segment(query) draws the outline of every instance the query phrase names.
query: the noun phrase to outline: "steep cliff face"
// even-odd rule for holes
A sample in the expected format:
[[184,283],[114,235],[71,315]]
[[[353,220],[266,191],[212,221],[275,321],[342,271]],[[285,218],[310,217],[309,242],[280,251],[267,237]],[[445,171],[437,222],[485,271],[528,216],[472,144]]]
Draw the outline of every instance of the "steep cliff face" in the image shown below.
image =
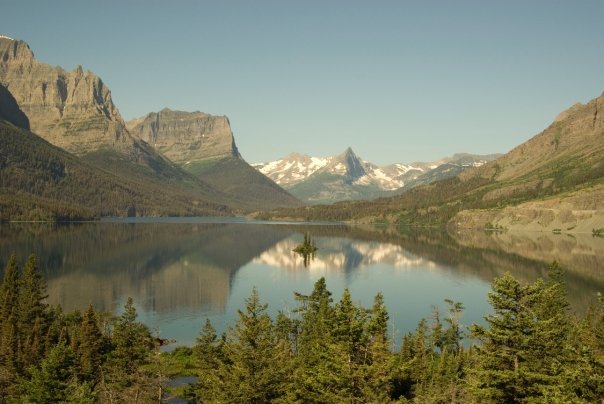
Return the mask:
[[144,140],[168,158],[180,165],[185,165],[195,161],[211,158],[219,158],[230,157],[241,158],[236,146],[229,120],[226,116],[215,116],[200,112],[192,112],[174,111],[166,108],[158,112],[152,112],[143,117],[129,121],[126,126],[132,134]]
[[0,119],[6,120],[14,125],[23,129],[29,129],[29,121],[24,113],[20,109],[16,101],[12,95],[5,87],[0,84]]
[[0,83],[9,90],[29,120],[31,130],[51,143],[77,155],[83,155],[100,149],[109,148],[126,156],[128,160],[154,167],[158,161],[164,165],[163,158],[141,140],[130,135],[126,129],[125,124],[112,100],[110,91],[100,78],[79,66],[69,73],[60,67],[54,67],[37,61],[28,44],[22,41],[0,36]]
[[152,112],[143,117],[127,122],[127,128],[132,134],[144,140],[155,149],[193,175],[232,198],[237,206],[244,210],[260,210],[288,206],[300,206],[301,202],[268,178],[250,166],[242,157],[237,149],[228,118],[224,116],[215,116],[200,112],[192,112],[174,111],[166,108],[158,112]]

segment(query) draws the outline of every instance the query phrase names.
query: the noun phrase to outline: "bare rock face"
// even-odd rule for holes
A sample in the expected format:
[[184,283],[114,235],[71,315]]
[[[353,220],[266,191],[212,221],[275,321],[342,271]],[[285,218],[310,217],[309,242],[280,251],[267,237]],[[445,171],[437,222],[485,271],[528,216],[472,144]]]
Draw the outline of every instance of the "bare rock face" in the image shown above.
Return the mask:
[[126,124],[129,132],[145,141],[171,160],[180,165],[185,165],[191,162],[212,158],[219,158],[230,157],[241,158],[236,146],[228,118],[224,116],[215,116],[200,112],[192,112],[174,111],[166,108],[158,112],[153,112],[143,117],[130,121]]
[[89,71],[84,72],[81,66],[70,72],[37,61],[28,44],[22,41],[0,36],[0,84],[4,85],[14,97],[22,111],[26,114],[32,131],[53,144],[77,155],[82,155],[108,146],[127,156],[129,160],[143,162],[155,159],[154,153],[148,146],[128,133],[125,124],[112,100],[110,91],[100,78]]

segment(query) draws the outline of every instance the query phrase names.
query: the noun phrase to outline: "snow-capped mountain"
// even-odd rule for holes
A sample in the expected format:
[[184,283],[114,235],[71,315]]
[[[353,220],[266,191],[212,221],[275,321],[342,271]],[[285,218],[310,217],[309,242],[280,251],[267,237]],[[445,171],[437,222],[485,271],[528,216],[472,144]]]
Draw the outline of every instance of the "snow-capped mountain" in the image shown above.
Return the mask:
[[264,163],[252,163],[251,165],[265,175],[283,187],[291,186],[304,180],[318,170],[326,166],[332,158],[330,157],[326,158],[310,157],[310,156],[293,152],[282,159]]
[[342,154],[325,158],[313,157],[297,153],[292,153],[282,159],[264,163],[256,163],[251,165],[302,200],[312,203],[326,203],[352,199],[367,199],[386,195],[399,190],[453,176],[468,168],[481,165],[497,157],[498,155],[479,156],[468,154],[458,154],[434,162],[405,164],[399,163],[380,167],[359,157],[348,147]]

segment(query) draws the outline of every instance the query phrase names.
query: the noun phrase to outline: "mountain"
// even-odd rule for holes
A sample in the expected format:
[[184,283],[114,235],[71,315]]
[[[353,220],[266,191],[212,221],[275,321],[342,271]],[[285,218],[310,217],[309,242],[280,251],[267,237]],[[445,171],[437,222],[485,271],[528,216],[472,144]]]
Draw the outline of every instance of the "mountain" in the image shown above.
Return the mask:
[[134,181],[98,168],[59,148],[27,130],[18,128],[4,120],[0,120],[0,221],[11,220],[73,220],[90,219],[100,216],[217,215],[232,214],[231,209],[218,203],[213,203],[200,197],[199,185],[193,183],[188,191],[179,185],[165,182]]
[[224,116],[214,116],[199,111],[193,112],[173,111],[165,107],[162,111],[150,113],[143,117],[131,120],[125,124],[130,133],[142,139],[172,161],[180,165],[185,165],[197,161],[211,158],[228,157],[240,158],[228,118]]
[[394,193],[400,193],[421,185],[427,184],[456,176],[462,172],[470,168],[482,166],[489,162],[501,157],[501,154],[478,155],[465,153],[457,153],[452,156],[441,159],[434,162],[426,163],[413,163],[420,167],[426,167],[422,173],[409,179],[402,187]]
[[[99,77],[79,66],[71,72],[39,62],[26,42],[0,36],[0,82],[16,100],[20,109],[28,119],[31,131],[53,144],[77,156],[87,163],[124,180],[155,192],[172,192],[176,195],[187,195],[199,203],[227,205],[237,211],[257,210],[264,207],[297,206],[302,204],[275,184],[264,184],[253,169],[237,162],[231,164],[240,171],[235,184],[219,172],[214,172],[203,180],[177,164],[204,158],[239,158],[228,120],[224,117],[213,117],[200,113],[190,114],[166,110],[142,118],[140,130],[136,124],[131,125],[135,134],[131,134],[112,100],[110,92]],[[204,129],[204,141],[186,136],[196,128]],[[251,178],[255,180],[240,185],[241,180]],[[162,136],[169,131],[171,136]]]
[[176,163],[182,168],[229,197],[232,205],[245,210],[261,210],[266,208],[301,206],[302,203],[271,180],[255,170],[244,160],[238,151],[228,118],[224,116],[215,116],[198,111],[194,112],[174,111],[166,108],[158,112],[152,112],[143,117],[132,120],[127,123],[128,129],[135,135],[146,141],[158,151]]
[[453,177],[413,188],[398,196],[368,201],[349,202],[330,206],[318,206],[301,210],[286,210],[267,213],[264,217],[297,217],[309,220],[346,220],[366,222],[395,222],[401,224],[440,225],[448,223],[450,227],[473,227],[526,228],[567,232],[604,228],[604,113],[604,94],[586,104],[577,104],[560,114],[550,126],[536,136],[497,159],[481,166],[470,168]]
[[126,179],[121,173],[114,174],[90,164],[30,132],[28,119],[20,109],[14,97],[4,86],[0,85],[0,220],[59,220],[90,219],[97,216],[170,215],[222,215],[231,213],[231,209],[221,204],[210,202],[213,198],[219,199],[215,191],[191,176],[186,188],[179,182],[173,183],[164,181],[160,178],[136,180],[131,177]]
[[330,203],[345,200],[367,199],[399,193],[418,185],[435,181],[456,175],[467,168],[483,164],[499,156],[497,155],[478,156],[467,154],[459,154],[430,163],[394,164],[380,167],[358,157],[349,147],[345,152],[337,156],[322,158],[293,153],[280,160],[264,163],[253,164],[254,167],[299,198],[310,203]]
[[69,73],[60,67],[55,67],[39,62],[26,42],[5,37],[0,37],[0,84],[4,85],[16,100],[20,108],[28,118],[31,131],[42,137],[51,143],[104,169],[115,169],[115,161],[119,162],[120,175],[127,177],[148,178],[159,176],[171,181],[187,181],[187,175],[175,165],[157,152],[145,142],[129,133],[111,97],[111,92],[101,79],[89,71],[84,72],[81,65]]

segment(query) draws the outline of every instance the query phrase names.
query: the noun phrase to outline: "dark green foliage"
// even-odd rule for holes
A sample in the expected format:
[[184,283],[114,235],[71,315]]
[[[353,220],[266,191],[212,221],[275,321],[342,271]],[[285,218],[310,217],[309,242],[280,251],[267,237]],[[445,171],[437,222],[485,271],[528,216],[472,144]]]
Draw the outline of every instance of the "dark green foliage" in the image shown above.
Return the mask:
[[577,389],[579,380],[582,384],[589,379],[602,373],[595,365],[585,361],[586,347],[575,337],[576,329],[568,317],[568,305],[563,282],[563,273],[555,261],[550,267],[548,281],[539,280],[533,284],[523,285],[508,274],[494,281],[489,299],[495,312],[485,318],[490,328],[474,327],[473,334],[482,343],[476,349],[478,364],[471,380],[476,396],[482,399],[509,402],[542,401],[547,402],[555,399],[565,401],[578,401],[594,395],[593,386]]
[[214,329],[207,321],[197,343],[195,351],[200,357],[200,368],[199,381],[195,388],[195,397],[203,401],[260,403],[278,399],[285,395],[285,381],[288,377],[289,370],[287,365],[289,358],[289,350],[282,340],[276,337],[272,320],[266,313],[266,304],[261,304],[255,288],[246,302],[246,311],[239,311],[239,320],[233,329],[229,331],[223,341],[218,343]]
[[[113,348],[109,359],[112,364],[124,372],[125,375],[130,375],[141,365],[148,361],[150,347],[153,347],[151,335],[149,329],[143,324],[136,321],[137,315],[132,298],[129,297],[124,307],[124,311],[121,316],[117,319],[113,328],[112,340]],[[127,377],[123,382],[128,383]]]
[[60,402],[66,402],[69,398],[70,390],[76,382],[76,358],[72,349],[63,342],[53,347],[47,357],[43,359],[39,366],[34,367],[30,369],[31,378],[22,382],[23,395],[26,400],[37,403]]
[[77,347],[77,352],[79,361],[80,373],[82,379],[94,382],[98,380],[99,371],[101,367],[106,344],[105,339],[101,332],[97,323],[96,314],[92,305],[90,305],[83,316],[80,329]]
[[194,355],[197,359],[198,377],[198,382],[188,390],[187,397],[199,401],[218,401],[223,394],[223,387],[220,373],[222,364],[226,362],[224,351],[224,340],[218,340],[216,332],[209,319],[207,319],[199,336],[196,340],[196,344],[193,350]]
[[[600,402],[604,393],[604,297],[579,322],[569,316],[563,272],[555,262],[550,267],[547,279],[524,285],[509,275],[494,280],[489,298],[493,308],[485,327],[473,326],[472,333],[478,343],[469,347],[460,320],[463,309],[462,303],[445,300],[449,308],[443,315],[435,308],[430,319],[420,321],[415,331],[404,336],[399,350],[395,351],[388,336],[388,313],[381,294],[376,295],[372,308],[355,305],[348,289],[335,304],[323,278],[319,279],[309,295],[295,294],[298,306],[290,317],[281,312],[273,321],[254,288],[236,324],[221,338],[207,320],[193,348],[180,348],[169,354],[160,355],[147,327],[136,321],[137,315],[131,298],[126,302],[123,313],[106,327],[99,327],[99,316],[90,305],[84,313],[63,313],[60,308],[43,305],[45,287],[32,257],[21,274],[15,256],[8,261],[0,291],[0,303],[2,342],[0,353],[0,402],[157,402],[161,395],[167,361],[180,364],[180,372],[190,372],[197,376],[197,382],[186,389],[186,396],[196,402],[324,402],[371,403],[402,402],[540,402],[545,403]],[[36,319],[32,324],[24,324],[26,316]]]
[[35,257],[33,255],[28,258],[23,271],[19,294],[19,298],[18,305],[19,309],[18,322],[17,326],[23,339],[21,347],[21,363],[24,368],[38,362],[44,353],[44,346],[43,341],[47,331],[47,319],[45,314],[47,306],[44,302],[47,296],[45,283],[40,275]]

